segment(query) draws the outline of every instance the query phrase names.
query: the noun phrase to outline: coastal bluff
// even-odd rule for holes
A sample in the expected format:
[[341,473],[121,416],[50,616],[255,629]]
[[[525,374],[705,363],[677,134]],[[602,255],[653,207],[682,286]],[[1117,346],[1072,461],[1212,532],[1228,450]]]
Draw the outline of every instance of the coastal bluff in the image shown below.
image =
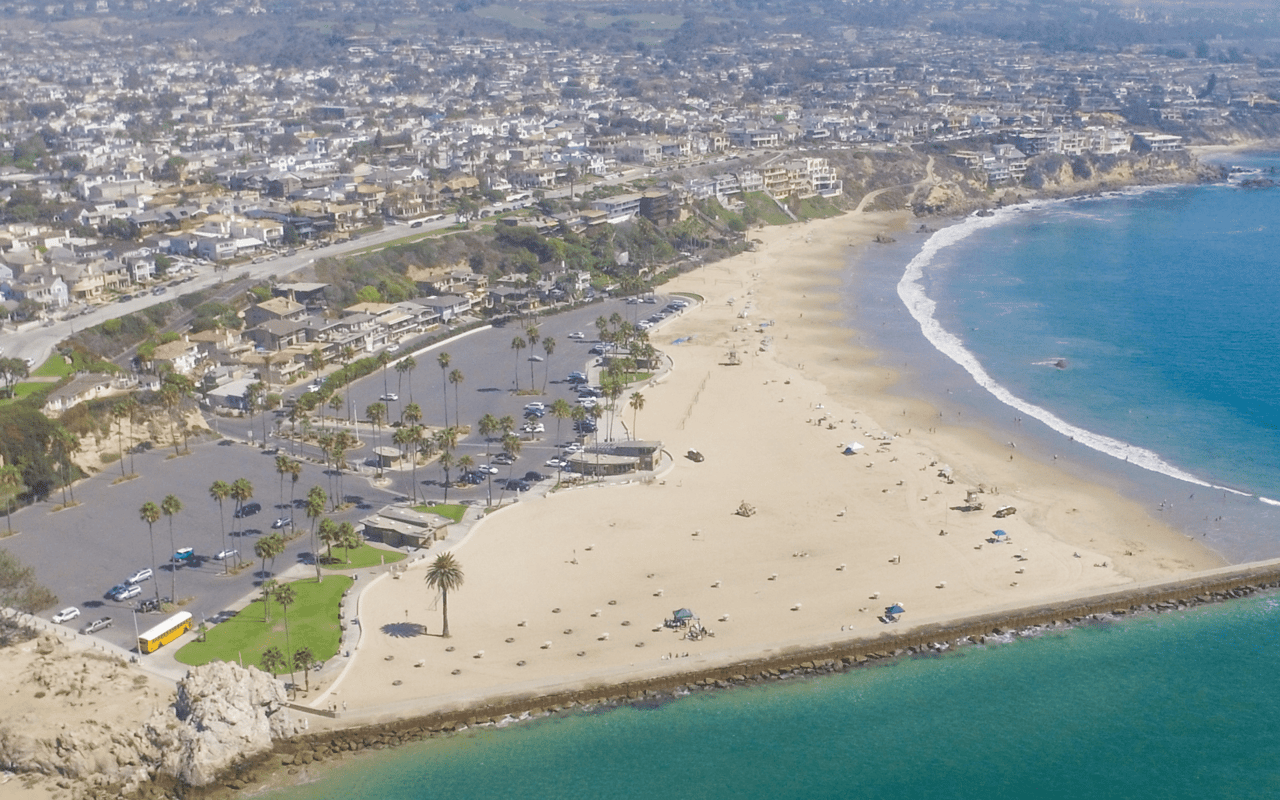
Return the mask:
[[49,634],[0,650],[0,673],[4,674],[6,713],[0,723],[0,769],[15,772],[22,783],[45,779],[73,798],[148,796],[174,786],[207,786],[236,763],[270,750],[276,740],[297,736],[306,730],[306,722],[289,711],[283,683],[255,668],[219,662],[192,669],[175,687],[116,656],[71,647]]

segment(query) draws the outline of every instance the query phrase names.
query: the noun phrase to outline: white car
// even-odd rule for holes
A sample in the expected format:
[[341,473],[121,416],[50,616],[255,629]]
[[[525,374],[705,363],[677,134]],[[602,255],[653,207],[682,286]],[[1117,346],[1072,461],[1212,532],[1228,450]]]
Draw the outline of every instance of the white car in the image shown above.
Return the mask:
[[486,474],[493,475],[499,474],[500,470],[496,467],[487,464],[483,464],[476,467],[474,471]]
[[576,331],[569,334],[567,338],[574,340],[583,340],[586,338],[585,333],[580,331]]
[[142,594],[142,587],[135,584],[127,586],[112,597],[117,601],[122,601],[136,597]]
[[567,466],[567,462],[563,459],[554,457],[544,462],[544,466],[556,469],[562,469]]
[[583,451],[583,446],[579,443],[575,442],[566,446],[563,451],[564,455],[573,455]]
[[398,394],[394,393],[387,393],[378,398],[384,402],[395,402],[399,400]]
[[53,623],[64,623],[80,616],[82,611],[77,607],[67,607],[55,613],[52,618]]
[[239,554],[237,549],[225,549],[218,552],[214,557],[215,560],[224,560],[232,558]]
[[524,410],[526,413],[533,412],[544,412],[546,408],[545,404],[541,402],[536,401],[525,404]]
[[132,584],[136,584],[151,579],[153,576],[153,572],[151,568],[144,568],[139,570],[129,577],[126,582]]
[[542,423],[536,423],[530,422],[522,426],[521,430],[525,433],[541,433],[545,432],[545,425]]
[[537,355],[536,354],[528,357],[528,360],[532,362],[542,362],[545,360],[543,356]]
[[577,404],[582,406],[585,408],[593,408],[598,404],[596,398],[588,396],[586,397],[580,397],[576,402]]

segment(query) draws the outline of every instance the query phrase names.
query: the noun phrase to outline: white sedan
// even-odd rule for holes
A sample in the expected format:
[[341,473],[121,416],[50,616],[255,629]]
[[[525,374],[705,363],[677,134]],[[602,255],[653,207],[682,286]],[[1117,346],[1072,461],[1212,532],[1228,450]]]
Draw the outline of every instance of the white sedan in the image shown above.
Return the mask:
[[476,467],[474,471],[486,474],[493,475],[499,474],[500,470],[496,467],[487,464],[483,464]]
[[525,433],[541,433],[545,432],[545,425],[542,423],[537,423],[531,422],[522,426],[521,430]]
[[379,397],[380,401],[387,402],[394,402],[398,401],[398,394],[394,393],[387,393]]

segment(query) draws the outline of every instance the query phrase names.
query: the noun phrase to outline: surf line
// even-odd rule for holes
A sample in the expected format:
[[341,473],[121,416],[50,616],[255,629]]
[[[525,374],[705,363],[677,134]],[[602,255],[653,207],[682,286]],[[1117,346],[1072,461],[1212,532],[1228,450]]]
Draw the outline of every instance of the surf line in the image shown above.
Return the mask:
[[924,270],[942,250],[960,242],[979,231],[996,225],[1005,220],[1018,207],[1010,207],[985,217],[972,216],[960,223],[943,229],[931,235],[916,255],[909,261],[897,286],[898,296],[919,325],[924,336],[935,348],[960,366],[983,388],[1001,402],[1044,423],[1054,430],[1094,450],[1145,469],[1192,484],[1220,490],[1244,497],[1256,497],[1250,493],[1207,482],[1168,463],[1150,450],[1075,426],[1047,410],[1019,398],[990,376],[972,353],[965,348],[959,338],[945,329],[935,317],[936,302],[928,297],[923,286]]

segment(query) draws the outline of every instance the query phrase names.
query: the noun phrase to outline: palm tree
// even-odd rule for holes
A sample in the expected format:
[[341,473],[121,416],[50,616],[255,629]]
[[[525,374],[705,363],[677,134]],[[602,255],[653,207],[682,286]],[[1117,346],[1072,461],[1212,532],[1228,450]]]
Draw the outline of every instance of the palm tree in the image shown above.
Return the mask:
[[[531,348],[539,342],[540,338],[539,330],[535,324],[531,324],[526,327],[526,337],[528,346]],[[532,358],[529,362],[531,375],[530,390],[532,392],[535,386],[534,369],[534,362]]]
[[315,534],[317,521],[324,511],[327,500],[326,494],[320,486],[314,486],[307,493],[305,514],[311,521],[311,545],[316,571],[317,583],[322,581],[319,556],[317,551]]
[[384,350],[379,353],[376,360],[378,364],[381,368],[384,381],[384,395],[389,393],[387,382],[387,367],[391,362],[391,355]]
[[456,462],[456,465],[459,470],[461,475],[465,475],[471,472],[475,466],[475,460],[470,454],[459,457]]
[[273,678],[275,677],[287,667],[287,661],[283,653],[276,646],[270,646],[265,650],[260,658],[260,666],[271,674]]
[[642,393],[637,391],[632,393],[629,400],[629,404],[633,412],[633,424],[631,434],[633,439],[638,438],[636,432],[636,420],[639,410],[643,410],[645,403],[645,398]]
[[171,424],[171,436],[176,455],[180,455],[178,447],[178,437],[176,429],[176,412],[180,402],[180,394],[178,389],[173,383],[165,382],[159,393],[159,397],[162,404],[168,411]]
[[490,451],[490,438],[499,428],[498,419],[490,413],[486,413],[478,422],[477,427],[479,432],[485,440],[486,450],[486,459]]
[[447,400],[447,371],[451,361],[450,355],[446,352],[442,352],[437,355],[437,362],[441,369],[442,375],[442,392],[444,395],[444,426],[448,427]]
[[450,638],[447,610],[448,592],[460,589],[464,581],[464,576],[460,565],[451,552],[444,552],[437,556],[429,568],[425,579],[428,586],[439,591],[442,599],[443,626],[441,635],[445,638]]
[[345,403],[348,415],[348,422],[353,412],[350,397],[350,390],[352,381],[349,368],[353,362],[357,353],[356,348],[348,343],[342,349],[342,357],[344,364],[342,369],[345,388]]
[[[176,547],[173,532],[173,516],[182,511],[183,505],[175,495],[169,494],[162,500],[161,511],[168,520],[171,544],[171,548],[176,554]],[[176,582],[176,575],[180,564],[176,561],[171,561],[171,598],[177,603]]]
[[409,398],[411,403],[413,400],[413,393],[412,372],[416,367],[416,361],[410,354],[396,363],[395,368],[398,373],[398,394],[402,389],[402,382],[405,372],[409,373],[410,384],[409,387]]
[[[397,428],[393,434],[393,443],[400,449],[401,459],[403,460],[407,446],[411,444],[413,440],[413,435],[412,431],[414,426],[408,426]],[[416,457],[411,463],[411,467],[414,473],[412,494],[414,502],[416,503]]]
[[345,454],[348,449],[355,444],[354,437],[345,430],[338,432],[334,439],[332,451],[336,473],[336,484],[337,490],[333,500],[333,507],[335,511],[344,501],[343,488],[343,466],[345,462]]
[[235,502],[235,518],[239,518],[239,515],[244,506],[253,496],[253,486],[246,478],[237,478],[231,485],[230,496]]
[[573,409],[573,407],[565,398],[558,398],[551,403],[550,412],[557,420],[557,434],[556,441],[560,442],[561,426],[563,421],[571,417]]
[[340,410],[343,408],[343,401],[341,397],[335,394],[329,398],[328,405],[334,414],[335,429],[336,429]]
[[4,503],[8,530],[9,534],[13,534],[12,523],[13,503],[20,494],[26,490],[21,469],[14,465],[8,465],[0,468],[0,496]]
[[525,339],[519,336],[512,338],[511,347],[515,353],[515,392],[520,393],[518,382],[519,378],[518,362],[520,351],[524,349],[527,345]]
[[80,448],[80,442],[77,436],[64,428],[57,426],[51,438],[51,442],[63,471],[62,489],[64,506],[68,505],[67,494],[70,488],[70,502],[74,503],[74,489],[72,485],[72,470],[74,466],[71,455]]
[[453,368],[450,372],[448,377],[449,383],[453,385],[455,392],[455,406],[454,427],[460,427],[460,406],[458,396],[459,391],[458,386],[466,379],[463,373],[459,368]]
[[[210,497],[216,501],[219,505],[220,517],[220,521],[222,532],[222,550],[227,550],[224,508],[224,500],[230,496],[232,487],[222,480],[216,480],[209,488]],[[224,574],[228,574],[229,570],[228,559],[224,559]]]
[[277,455],[275,459],[275,469],[279,476],[279,504],[283,507],[283,486],[284,476],[290,473],[292,461],[287,455]]
[[327,550],[326,557],[326,563],[332,563],[332,548],[334,544],[338,539],[338,524],[328,517],[319,520],[318,531],[318,537],[320,542],[326,545]]
[[[297,592],[291,584],[286,583],[276,587],[273,593],[276,601],[281,607],[286,630],[286,645],[285,652],[291,651],[289,626],[287,618],[287,608],[297,600]],[[292,661],[289,662],[291,682],[293,682],[293,674]]]
[[450,470],[453,464],[453,457],[450,451],[443,450],[438,459],[438,463],[443,470],[445,478],[444,483],[444,502],[447,503],[448,499],[448,491],[450,484]]
[[382,477],[383,473],[380,454],[377,452],[380,448],[380,428],[386,419],[387,411],[387,407],[383,403],[380,402],[371,404],[366,408],[365,413],[370,422],[375,428],[375,455],[378,465],[378,477]]
[[[140,508],[140,517],[148,526],[151,545],[151,568],[154,575],[156,568],[156,563],[154,543],[153,525],[160,519],[162,511],[154,502],[148,501]],[[155,596],[157,604],[159,603],[158,580],[154,580]]]
[[422,420],[422,414],[420,406],[415,403],[409,403],[404,408],[402,412],[402,423],[412,426],[420,424]]
[[[302,473],[303,466],[300,461],[294,460],[290,462],[291,490],[291,500],[289,506],[290,512],[289,517],[292,521],[292,514],[295,507],[295,501],[296,487]],[[290,527],[291,531],[294,527],[291,521]]]
[[[519,457],[522,447],[522,443],[519,437],[515,433],[508,432],[503,436],[502,443],[503,449],[511,458],[508,474],[508,482],[512,479],[513,475],[515,459]],[[504,483],[499,502],[500,504],[507,488],[507,483]]]
[[261,559],[261,568],[260,573],[265,580],[266,575],[265,562],[267,558],[273,556],[271,537],[267,536],[258,539],[254,544],[254,554]]
[[[260,404],[264,391],[264,384],[260,382],[255,382],[248,385],[245,390],[243,397],[249,417],[250,424],[249,424],[251,435],[253,427],[253,418]],[[265,436],[264,440],[261,444],[262,447],[266,447]]]
[[304,680],[307,692],[309,692],[309,673],[316,660],[314,655],[308,647],[304,646],[293,652],[292,657],[292,663],[294,668],[304,672]]
[[546,355],[546,360],[544,364],[544,378],[542,391],[545,393],[545,389],[549,374],[549,369],[552,355],[556,348],[556,342],[553,337],[547,336],[542,338],[542,343],[544,351]]
[[116,418],[118,431],[118,444],[120,451],[120,458],[122,478],[128,478],[125,469],[125,451],[123,443],[123,433],[124,419],[129,416],[129,410],[127,402],[122,401],[112,405],[112,414]]
[[357,549],[362,545],[362,540],[351,522],[345,521],[338,526],[337,539],[338,546],[342,547],[345,552],[345,563],[350,563],[350,550]]
[[[264,623],[270,623],[270,598],[275,588],[278,584],[277,580],[273,578],[264,578],[261,584],[262,596],[262,601],[264,605]],[[274,553],[272,549],[271,537],[263,537],[262,543],[274,562]]]

